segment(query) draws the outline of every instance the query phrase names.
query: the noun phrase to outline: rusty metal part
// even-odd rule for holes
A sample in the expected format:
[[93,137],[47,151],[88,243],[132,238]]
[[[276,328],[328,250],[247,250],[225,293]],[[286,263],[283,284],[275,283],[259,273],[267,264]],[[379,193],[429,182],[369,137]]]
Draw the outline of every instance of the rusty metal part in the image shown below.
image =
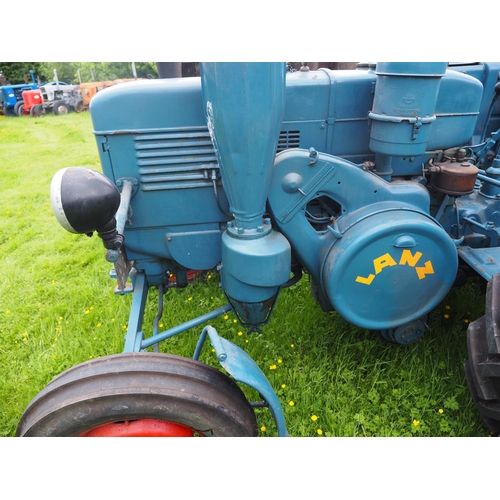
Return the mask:
[[459,196],[469,194],[473,192],[475,183],[479,170],[475,165],[466,161],[458,162],[452,160],[434,164],[427,171],[433,174],[431,183],[437,190],[452,196]]

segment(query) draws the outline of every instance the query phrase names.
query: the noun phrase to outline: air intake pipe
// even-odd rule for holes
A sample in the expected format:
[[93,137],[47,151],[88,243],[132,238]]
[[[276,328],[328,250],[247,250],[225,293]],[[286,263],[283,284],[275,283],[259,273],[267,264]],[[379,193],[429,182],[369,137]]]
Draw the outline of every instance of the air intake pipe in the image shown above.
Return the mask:
[[432,123],[436,120],[436,106],[441,80],[446,73],[447,63],[443,62],[426,63],[422,62],[378,62],[376,68],[377,78],[373,106],[372,110],[369,114],[371,128],[369,148],[376,153],[376,165],[377,171],[385,180],[390,180],[392,172],[391,166],[393,157],[414,157],[424,154],[429,137]]
[[234,220],[229,221],[222,238],[222,258],[221,279],[224,292],[243,326],[260,326],[267,322],[280,289],[290,279],[291,257],[290,245],[283,235],[273,230],[269,219],[264,217],[279,133],[284,111],[285,83],[285,63],[200,63],[203,98],[207,122],[220,167],[223,184]]

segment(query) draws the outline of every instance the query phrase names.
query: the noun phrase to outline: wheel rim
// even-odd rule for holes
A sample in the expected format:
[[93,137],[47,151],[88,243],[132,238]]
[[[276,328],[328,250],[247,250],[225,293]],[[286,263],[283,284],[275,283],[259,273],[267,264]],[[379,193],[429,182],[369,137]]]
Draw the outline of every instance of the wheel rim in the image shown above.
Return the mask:
[[177,423],[153,419],[138,419],[140,420],[115,422],[101,425],[90,430],[80,435],[80,437],[194,437],[195,432],[188,427]]

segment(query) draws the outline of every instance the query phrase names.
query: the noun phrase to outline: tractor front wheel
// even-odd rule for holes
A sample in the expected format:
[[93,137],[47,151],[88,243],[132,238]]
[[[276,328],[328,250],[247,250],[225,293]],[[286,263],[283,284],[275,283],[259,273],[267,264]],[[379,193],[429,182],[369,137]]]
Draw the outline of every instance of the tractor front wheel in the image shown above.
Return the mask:
[[21,419],[17,429],[17,436],[61,436],[65,437],[124,436],[257,436],[258,430],[254,412],[238,385],[225,374],[203,363],[187,358],[167,354],[140,352],[119,354],[95,359],[72,367],[54,379],[30,402]]
[[71,112],[69,105],[63,101],[55,101],[53,105],[53,111],[55,115],[58,115],[67,114]]
[[43,107],[41,104],[37,104],[37,105],[32,106],[30,110],[30,115],[33,117],[38,117],[42,116],[43,112],[42,113]]

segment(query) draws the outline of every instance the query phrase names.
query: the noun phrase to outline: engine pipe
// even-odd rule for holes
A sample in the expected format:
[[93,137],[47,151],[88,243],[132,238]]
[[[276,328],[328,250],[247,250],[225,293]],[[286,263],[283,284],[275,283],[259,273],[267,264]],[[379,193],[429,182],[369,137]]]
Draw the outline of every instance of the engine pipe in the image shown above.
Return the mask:
[[221,171],[222,180],[234,220],[229,222],[222,238],[222,256],[221,279],[225,294],[231,304],[236,315],[243,325],[254,326],[265,324],[268,320],[281,286],[290,279],[291,252],[289,243],[284,236],[272,229],[269,219],[264,219],[266,205],[280,128],[284,113],[286,67],[284,63],[201,63],[200,68],[203,99],[208,126]]
[[441,79],[446,74],[447,62],[424,63],[420,62],[378,62],[376,68],[377,80],[372,111],[368,114],[371,121],[370,140],[369,148],[376,153],[377,173],[387,181],[391,181],[392,169],[392,157],[419,156],[425,152],[430,133],[431,125],[436,119],[435,111]]

